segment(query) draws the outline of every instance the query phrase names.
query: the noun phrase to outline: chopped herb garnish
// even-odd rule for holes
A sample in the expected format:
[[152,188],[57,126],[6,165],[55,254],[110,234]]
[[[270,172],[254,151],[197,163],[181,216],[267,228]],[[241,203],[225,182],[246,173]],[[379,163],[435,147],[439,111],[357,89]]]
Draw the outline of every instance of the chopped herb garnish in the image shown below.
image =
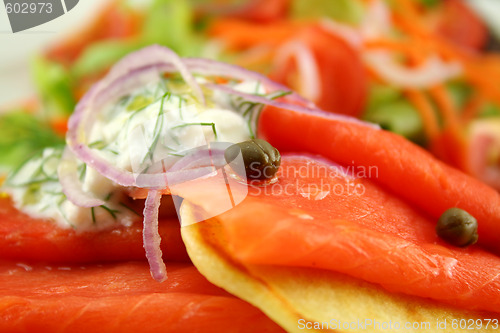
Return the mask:
[[215,123],[211,122],[210,123],[206,122],[201,122],[199,123],[187,123],[179,125],[172,127],[173,129],[178,128],[182,128],[184,127],[197,125],[204,126],[211,126],[216,140],[218,139]]
[[154,152],[155,150],[159,140],[164,121],[163,116],[163,108],[165,100],[167,100],[171,97],[171,93],[170,92],[166,92],[162,97],[160,106],[153,133],[154,138],[152,143],[150,147],[148,147],[148,151],[145,157],[144,158],[142,163],[144,163],[147,158],[149,157],[149,158],[152,163]]
[[170,155],[178,157],[185,157],[186,155],[175,153],[169,153],[169,155]]
[[93,148],[101,150],[107,146],[107,145],[104,141],[100,140],[93,142],[88,145],[90,147],[88,148]]
[[116,220],[117,216],[116,217],[116,213],[118,213],[121,211],[111,209],[108,207],[104,205],[100,205],[102,206],[98,206],[104,209]]
[[87,165],[85,163],[81,164],[78,168],[80,169],[80,173],[79,177],[80,181],[83,181],[86,174],[86,171]]
[[286,96],[292,94],[292,91],[276,91],[276,92],[268,94],[267,97],[268,97],[272,100]]
[[138,111],[143,109],[150,105],[153,101],[153,97],[147,97],[142,95],[138,95],[133,98],[131,102],[127,105],[126,110],[129,111]]
[[33,180],[18,184],[14,184],[10,183],[8,185],[12,187],[23,187],[30,186],[36,184],[40,184],[48,182],[58,182],[58,178],[54,177],[48,177],[44,178],[38,179]]
[[91,207],[91,213],[92,221],[94,225],[96,224],[95,209],[95,207]]

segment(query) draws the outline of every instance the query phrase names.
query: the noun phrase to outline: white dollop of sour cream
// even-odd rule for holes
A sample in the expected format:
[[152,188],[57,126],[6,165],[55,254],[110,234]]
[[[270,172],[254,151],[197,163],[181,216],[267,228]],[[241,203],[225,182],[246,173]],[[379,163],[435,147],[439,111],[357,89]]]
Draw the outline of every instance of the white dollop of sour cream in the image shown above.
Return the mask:
[[[88,145],[114,166],[134,172],[138,172],[146,168],[149,162],[165,156],[182,156],[183,152],[215,141],[235,143],[251,139],[253,135],[252,123],[244,115],[251,105],[243,103],[236,97],[212,91],[205,91],[206,104],[203,105],[193,98],[187,86],[181,82],[170,85],[168,81],[160,80],[146,86],[138,88],[120,99],[105,106],[98,115],[89,134]],[[88,208],[76,206],[67,199],[57,178],[57,166],[61,157],[62,149],[49,148],[44,151],[42,155],[28,162],[13,175],[5,189],[11,196],[17,208],[34,217],[52,219],[59,227],[72,228],[78,231],[95,231],[109,228],[118,225],[130,226],[139,215],[124,204],[125,190],[90,167],[81,162],[78,169],[83,190],[106,202],[103,206]],[[232,87],[236,90],[253,94],[266,94],[259,82],[243,82]],[[201,83],[206,79],[196,78]]]

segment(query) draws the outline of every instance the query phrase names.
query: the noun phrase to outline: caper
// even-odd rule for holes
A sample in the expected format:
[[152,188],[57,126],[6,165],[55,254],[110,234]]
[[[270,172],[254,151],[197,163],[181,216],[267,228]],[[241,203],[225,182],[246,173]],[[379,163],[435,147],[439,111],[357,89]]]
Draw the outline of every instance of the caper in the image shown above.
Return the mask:
[[464,247],[476,243],[478,238],[477,229],[477,221],[474,217],[464,210],[457,208],[450,208],[443,213],[439,219],[436,229],[438,236],[447,242],[455,246]]
[[[279,168],[281,161],[281,157],[279,151],[265,140],[259,139],[253,139],[234,144],[228,147],[225,151],[224,155],[226,162],[232,166],[232,169],[236,171],[241,170],[239,174],[244,168],[246,175],[240,174],[240,176],[245,177],[250,180],[265,180],[273,178],[276,174]],[[242,160],[236,158],[240,153],[241,151],[244,167],[237,164]]]

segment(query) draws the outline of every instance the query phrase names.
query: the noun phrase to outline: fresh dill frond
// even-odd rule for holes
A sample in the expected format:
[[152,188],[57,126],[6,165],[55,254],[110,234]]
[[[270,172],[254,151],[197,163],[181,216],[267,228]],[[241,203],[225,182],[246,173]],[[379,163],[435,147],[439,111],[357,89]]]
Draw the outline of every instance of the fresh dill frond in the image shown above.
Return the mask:
[[149,158],[152,163],[153,160],[154,152],[158,143],[160,136],[164,121],[163,113],[163,109],[165,100],[167,100],[171,97],[171,93],[170,92],[166,92],[162,97],[160,106],[153,133],[154,138],[152,144],[148,147],[148,151],[145,156],[142,163],[143,163]]
[[202,122],[198,123],[186,123],[172,127],[172,129],[179,128],[183,128],[183,127],[199,125],[200,126],[208,126],[212,127],[212,130],[214,134],[215,140],[219,139],[218,138],[218,137],[215,124],[214,122],[207,123],[209,122]]
[[97,149],[101,150],[105,148],[108,145],[102,140],[97,140],[99,141],[95,141],[89,144],[88,145],[89,148]]
[[119,210],[114,210],[104,205],[100,205],[102,206],[98,206],[100,207],[107,211],[113,218],[114,219],[116,220],[117,218],[116,214],[120,212]]
[[84,163],[82,164],[78,167],[80,170],[79,178],[81,182],[82,181],[83,181],[86,174],[87,166],[87,165],[88,164]]
[[292,94],[292,91],[278,91],[271,93],[266,96],[267,97],[272,100],[286,96]]

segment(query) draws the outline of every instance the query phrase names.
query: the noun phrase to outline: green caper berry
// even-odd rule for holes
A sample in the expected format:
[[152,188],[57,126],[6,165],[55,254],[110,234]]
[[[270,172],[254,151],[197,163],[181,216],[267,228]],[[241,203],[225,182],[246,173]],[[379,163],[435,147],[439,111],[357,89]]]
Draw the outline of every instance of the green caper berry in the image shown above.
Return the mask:
[[450,244],[461,247],[465,247],[476,243],[478,238],[477,229],[477,220],[467,212],[458,208],[450,208],[443,213],[439,219],[436,228],[437,235]]
[[279,168],[281,161],[281,157],[279,151],[266,141],[261,139],[253,139],[234,144],[227,148],[224,153],[225,159],[228,164],[232,164],[233,168],[236,172],[243,169],[242,167],[237,165],[238,161],[236,158],[241,152],[244,165],[245,175],[240,174],[240,176],[245,177],[250,180],[264,180],[273,178],[276,174]]

